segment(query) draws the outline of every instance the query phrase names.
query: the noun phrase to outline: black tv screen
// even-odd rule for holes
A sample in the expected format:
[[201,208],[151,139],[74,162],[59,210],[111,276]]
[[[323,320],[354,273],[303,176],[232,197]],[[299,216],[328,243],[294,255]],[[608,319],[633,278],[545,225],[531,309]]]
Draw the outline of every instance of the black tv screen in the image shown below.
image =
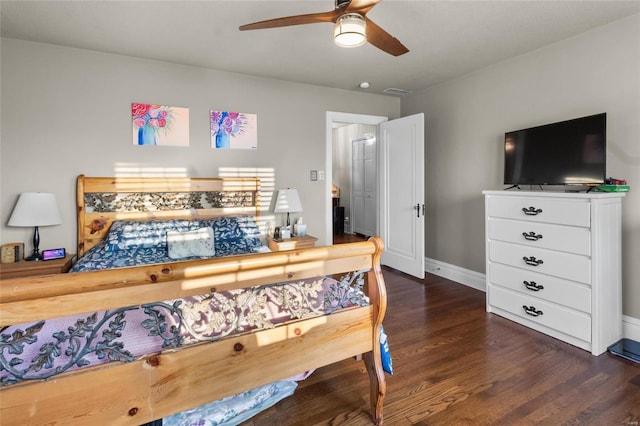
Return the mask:
[[603,184],[606,177],[606,113],[598,114],[505,133],[505,144],[504,183],[508,185],[573,185]]

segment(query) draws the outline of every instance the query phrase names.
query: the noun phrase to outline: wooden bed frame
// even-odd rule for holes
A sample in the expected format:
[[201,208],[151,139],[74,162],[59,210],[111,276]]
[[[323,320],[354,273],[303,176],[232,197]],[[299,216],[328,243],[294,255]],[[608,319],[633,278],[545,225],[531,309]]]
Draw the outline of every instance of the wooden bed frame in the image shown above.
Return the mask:
[[[105,238],[113,220],[192,219],[202,219],[241,214],[253,215],[259,222],[260,192],[260,183],[258,178],[136,178],[90,177],[80,175],[77,180],[77,213],[78,235],[77,253],[79,257]],[[214,205],[202,205],[203,196],[213,198]],[[194,199],[193,194],[198,194],[198,198]]]
[[[370,306],[344,309],[330,315],[298,321],[270,329],[146,355],[130,363],[114,362],[59,374],[48,380],[24,382],[0,388],[0,417],[3,425],[24,424],[141,424],[306,371],[362,354],[370,379],[370,403],[373,423],[383,424],[383,402],[386,386],[380,351],[380,329],[386,308],[386,291],[379,263],[384,244],[378,237],[368,241],[308,249],[179,262],[100,271],[17,278],[0,281],[0,327],[77,314],[272,283],[366,270],[366,290],[371,302]],[[258,179],[199,179],[87,178],[81,175],[78,179],[78,253],[83,253],[105,236],[111,221],[122,218],[197,217],[244,213],[258,205],[259,183]],[[87,211],[86,195],[98,192],[154,193],[181,190],[214,191],[227,190],[253,193],[252,206],[212,208],[181,213],[161,211],[129,214]]]

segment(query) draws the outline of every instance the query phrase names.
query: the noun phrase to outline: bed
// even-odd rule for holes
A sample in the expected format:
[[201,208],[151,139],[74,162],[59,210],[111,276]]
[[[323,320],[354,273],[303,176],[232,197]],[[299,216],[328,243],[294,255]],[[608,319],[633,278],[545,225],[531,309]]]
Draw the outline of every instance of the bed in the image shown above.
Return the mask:
[[[259,180],[255,178],[93,178],[80,175],[77,182],[78,238],[76,273],[9,279],[0,282],[0,374],[0,416],[3,424],[142,424],[177,415],[207,404],[300,375],[326,365],[360,355],[368,370],[372,422],[379,425],[383,423],[383,403],[386,387],[381,355],[381,329],[386,307],[386,291],[379,263],[384,244],[376,237],[364,242],[281,252],[263,250],[255,231],[261,207]],[[154,251],[153,235],[136,236],[135,241],[111,241],[114,232],[138,222],[155,227],[160,222],[182,223],[176,247],[180,247],[182,237],[214,228],[215,256],[190,251],[159,261],[144,261],[147,251]],[[244,323],[231,332],[202,321],[204,313],[211,314],[210,301],[228,305],[232,292],[254,301],[242,315]],[[147,314],[145,332],[160,342],[154,346],[130,350],[122,343],[124,330],[133,322],[134,308]],[[86,340],[85,347],[102,338],[100,347],[89,356],[82,356],[78,337],[97,322],[102,322],[101,336]],[[58,341],[46,346],[37,340],[39,331],[63,318],[75,318],[73,325],[52,334]],[[123,250],[137,253],[115,267],[100,267],[104,250]],[[192,316],[184,306],[199,306],[195,325],[208,324],[206,333],[170,320],[177,311],[179,318]],[[289,310],[271,308],[277,315],[267,318],[256,310],[271,306],[269,297],[289,300]],[[227,244],[233,229],[244,234],[241,250]],[[98,265],[90,271],[82,269],[86,260]],[[57,358],[68,356],[62,369]],[[326,309],[320,313],[315,309],[320,302]],[[159,238],[170,238],[164,229]],[[190,329],[188,336],[176,330]],[[29,348],[37,354],[26,357]],[[284,294],[273,291],[282,286]],[[301,300],[317,305],[302,305]]]

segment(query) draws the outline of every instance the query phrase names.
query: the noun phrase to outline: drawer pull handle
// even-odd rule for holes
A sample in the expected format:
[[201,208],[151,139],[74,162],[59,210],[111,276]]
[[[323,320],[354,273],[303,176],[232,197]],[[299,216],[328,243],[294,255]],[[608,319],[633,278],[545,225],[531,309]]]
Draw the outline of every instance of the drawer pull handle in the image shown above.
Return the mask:
[[531,241],[536,241],[543,238],[543,235],[541,234],[534,234],[536,233],[532,231],[528,233],[524,232],[522,234],[525,239]]
[[523,206],[522,211],[523,211],[525,215],[534,216],[539,214],[543,212],[543,210],[538,208],[532,207],[524,208]]
[[527,281],[523,281],[524,286],[529,290],[534,291],[536,292],[541,290],[544,289],[544,285],[540,285],[533,281],[529,282]]
[[542,316],[543,314],[544,313],[540,310],[537,310],[534,306],[530,306],[528,307],[525,305],[522,306],[526,314],[527,314],[534,317]]
[[526,264],[532,266],[538,266],[542,264],[543,264],[543,260],[539,259],[539,260],[534,257],[535,256],[528,257],[524,256],[523,259]]

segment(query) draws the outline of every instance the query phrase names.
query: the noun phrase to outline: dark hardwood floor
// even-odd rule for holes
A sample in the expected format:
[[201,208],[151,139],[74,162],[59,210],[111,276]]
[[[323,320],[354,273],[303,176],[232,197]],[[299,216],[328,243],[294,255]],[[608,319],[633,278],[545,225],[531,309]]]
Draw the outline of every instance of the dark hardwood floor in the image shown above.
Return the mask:
[[[494,315],[485,313],[485,293],[430,274],[422,281],[387,268],[383,268],[388,294],[388,306],[384,324],[393,357],[394,376],[387,376],[387,390],[384,407],[384,424],[389,426],[402,425],[613,425],[640,426],[640,365],[606,353],[596,357],[587,352]],[[320,369],[300,384],[295,394],[246,422],[245,426],[282,425],[371,425],[368,380],[362,362],[349,359]]]
[[333,238],[333,243],[336,244],[348,243],[350,242],[365,241],[369,238],[368,237],[358,234],[350,234],[346,233],[344,234],[334,235]]

